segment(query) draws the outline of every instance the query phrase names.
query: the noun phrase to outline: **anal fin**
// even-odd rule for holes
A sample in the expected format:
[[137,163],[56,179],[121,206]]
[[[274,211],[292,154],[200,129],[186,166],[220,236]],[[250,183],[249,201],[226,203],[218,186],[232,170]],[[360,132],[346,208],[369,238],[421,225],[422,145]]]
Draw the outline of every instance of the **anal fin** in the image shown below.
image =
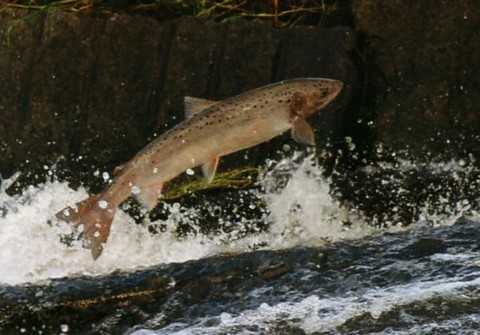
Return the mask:
[[140,203],[143,207],[150,211],[155,208],[155,207],[158,203],[160,201],[162,188],[163,188],[163,184],[159,184],[161,185],[148,186],[150,187],[142,188],[141,191],[137,194],[135,194],[135,197]]
[[202,172],[208,184],[209,183],[213,180],[213,179],[215,175],[219,160],[219,157],[215,157],[208,162],[204,164],[201,166]]

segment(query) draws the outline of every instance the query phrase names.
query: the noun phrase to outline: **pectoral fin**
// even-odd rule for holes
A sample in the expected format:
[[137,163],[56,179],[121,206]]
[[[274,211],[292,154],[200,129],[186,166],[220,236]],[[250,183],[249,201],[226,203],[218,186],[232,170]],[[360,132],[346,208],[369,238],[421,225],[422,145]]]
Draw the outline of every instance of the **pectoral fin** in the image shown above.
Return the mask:
[[213,179],[215,175],[219,160],[219,157],[215,157],[210,161],[206,163],[201,166],[202,171],[206,179],[207,183],[210,183]]
[[216,101],[209,100],[205,99],[192,97],[188,96],[185,96],[184,98],[185,116],[186,120],[194,115],[199,113],[217,103]]
[[315,145],[315,138],[313,129],[308,124],[304,119],[300,117],[296,117],[294,121],[292,123],[292,136],[294,140],[300,143],[302,143],[310,145]]
[[161,197],[161,193],[163,185],[164,184],[159,184],[161,185],[156,185],[141,189],[140,193],[136,194],[135,197],[140,203],[143,207],[150,211],[155,208]]

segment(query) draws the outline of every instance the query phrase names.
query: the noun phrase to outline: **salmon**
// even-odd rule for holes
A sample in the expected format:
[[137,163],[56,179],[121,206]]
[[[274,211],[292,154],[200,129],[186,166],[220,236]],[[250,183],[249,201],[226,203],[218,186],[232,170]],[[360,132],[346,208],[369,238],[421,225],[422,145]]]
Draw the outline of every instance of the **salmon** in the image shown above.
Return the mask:
[[321,110],[334,100],[343,87],[342,81],[320,78],[300,78],[283,81],[255,89],[221,101],[215,101],[190,97],[184,98],[186,119],[151,142],[128,162],[116,169],[116,174],[111,184],[100,194],[93,195],[71,207],[67,207],[56,214],[57,218],[69,222],[76,228],[83,227],[83,236],[94,260],[100,256],[107,241],[114,216],[118,206],[126,199],[132,195],[148,210],[152,210],[161,199],[163,185],[188,169],[200,166],[205,178],[210,182],[214,177],[220,157],[260,144],[290,130],[294,141],[311,145],[315,144],[314,131],[304,119]]

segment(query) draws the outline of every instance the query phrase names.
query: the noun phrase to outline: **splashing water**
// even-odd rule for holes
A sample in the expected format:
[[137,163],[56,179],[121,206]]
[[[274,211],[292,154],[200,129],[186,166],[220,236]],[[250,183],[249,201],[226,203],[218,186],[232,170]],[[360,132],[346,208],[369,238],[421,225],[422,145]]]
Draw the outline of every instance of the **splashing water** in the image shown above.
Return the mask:
[[[224,252],[242,252],[251,249],[252,245],[261,244],[271,248],[288,248],[296,245],[321,243],[326,238],[344,237],[346,233],[338,223],[349,215],[347,211],[341,208],[330,196],[328,182],[321,176],[321,172],[311,155],[301,162],[296,162],[298,157],[283,160],[274,166],[259,182],[266,191],[259,196],[264,199],[269,213],[267,220],[272,222],[271,231],[252,236],[248,236],[229,241],[229,237],[236,233],[211,237],[200,234],[193,234],[180,238],[174,232],[179,221],[200,225],[195,219],[195,208],[179,208],[179,203],[164,205],[170,213],[166,222],[167,230],[160,234],[151,234],[145,225],[137,225],[133,219],[122,211],[117,212],[109,240],[102,256],[96,262],[92,261],[89,250],[83,249],[80,242],[69,246],[61,243],[60,236],[69,234],[71,230],[67,223],[47,224],[53,215],[68,204],[73,204],[88,196],[84,187],[74,191],[64,182],[52,181],[35,187],[30,185],[21,195],[10,196],[5,193],[6,185],[12,178],[4,183],[0,193],[1,206],[0,229],[1,268],[0,283],[11,284],[38,281],[77,274],[100,275],[119,269],[127,270],[163,263],[186,261]],[[289,179],[284,188],[278,187],[278,173]],[[237,226],[241,229],[241,219]]]
[[[224,312],[217,316],[206,317],[193,325],[182,323],[173,323],[162,329],[153,330],[143,329],[130,333],[136,335],[191,334],[222,334],[245,333],[266,334],[275,333],[288,334],[290,329],[278,329],[280,320],[299,333],[314,334],[344,334],[349,332],[340,332],[337,328],[357,318],[366,318],[370,317],[375,320],[397,308],[404,308],[410,304],[421,304],[432,299],[455,299],[456,294],[480,286],[480,278],[469,279],[453,277],[448,280],[435,280],[394,286],[383,289],[372,289],[360,294],[349,292],[344,297],[320,297],[314,294],[297,301],[282,302],[272,305],[263,302],[258,308],[245,310],[235,314]],[[460,334],[459,328],[465,320],[457,319],[455,323],[448,319],[442,323],[432,322],[396,332],[392,330],[380,331],[376,334],[434,334],[441,330],[445,330],[450,334]],[[478,322],[478,315],[467,315]],[[472,334],[468,328],[463,334]],[[247,332],[246,329],[254,329],[256,332]],[[409,317],[406,312],[405,318]]]
[[[139,225],[126,213],[118,211],[113,223],[110,237],[103,254],[96,262],[91,259],[90,251],[83,248],[80,242],[68,246],[61,242],[60,236],[69,234],[71,229],[66,223],[46,224],[54,215],[68,204],[73,204],[88,197],[84,187],[74,191],[64,182],[52,181],[41,185],[28,187],[21,195],[10,196],[5,192],[7,185],[14,177],[4,181],[0,193],[0,268],[0,284],[15,284],[40,281],[79,274],[98,275],[109,273],[117,269],[130,270],[165,263],[187,261],[226,252],[239,253],[252,250],[252,245],[270,249],[290,248],[296,246],[315,246],[345,238],[357,238],[380,232],[365,224],[356,211],[343,208],[330,194],[330,184],[316,163],[313,154],[304,158],[296,152],[292,157],[271,165],[268,172],[259,178],[260,192],[257,196],[264,200],[267,214],[265,220],[271,224],[268,231],[232,239],[248,219],[242,218],[236,223],[237,231],[211,236],[191,233],[179,239],[176,229],[180,221],[199,226],[196,208],[181,208],[178,203],[164,205],[169,214],[166,223],[167,231],[157,234],[151,234],[146,225]],[[348,228],[341,223],[350,222]]]
[[[139,335],[182,334],[224,334],[228,333],[285,334],[297,333],[348,334],[356,333],[401,334],[471,333],[479,327],[479,283],[478,218],[480,173],[477,168],[454,162],[422,164],[398,160],[392,163],[375,162],[358,170],[325,178],[313,156],[294,153],[292,157],[275,162],[267,162],[267,172],[259,177],[257,187],[247,191],[226,191],[235,196],[216,200],[214,195],[197,194],[191,206],[163,201],[162,219],[151,219],[139,224],[122,210],[118,211],[103,255],[96,262],[77,240],[70,246],[61,242],[61,237],[70,234],[71,228],[64,222],[47,223],[59,209],[87,197],[85,189],[72,190],[66,183],[55,181],[26,188],[22,195],[10,196],[5,191],[16,176],[2,182],[0,189],[0,283],[4,285],[3,321],[11,330],[50,329],[64,332],[107,331]],[[79,314],[73,314],[62,305],[75,306],[79,303],[92,303]],[[110,301],[90,299],[104,293],[103,288],[108,288]],[[202,228],[214,223],[216,219],[221,229],[212,232]],[[135,298],[139,292],[152,292],[155,296]],[[70,278],[75,275],[106,276],[101,278]],[[119,307],[123,300],[114,300],[125,294],[127,307]],[[88,292],[86,299],[78,300],[77,292]],[[95,310],[110,310],[108,317],[101,312],[97,318]],[[378,223],[388,223],[381,228],[371,228]],[[230,252],[226,257],[207,257]],[[23,301],[29,301],[29,307],[24,310]],[[119,268],[127,273],[111,273]],[[59,306],[64,312],[59,320]],[[367,211],[377,209],[371,217]],[[37,285],[22,285],[30,281]]]

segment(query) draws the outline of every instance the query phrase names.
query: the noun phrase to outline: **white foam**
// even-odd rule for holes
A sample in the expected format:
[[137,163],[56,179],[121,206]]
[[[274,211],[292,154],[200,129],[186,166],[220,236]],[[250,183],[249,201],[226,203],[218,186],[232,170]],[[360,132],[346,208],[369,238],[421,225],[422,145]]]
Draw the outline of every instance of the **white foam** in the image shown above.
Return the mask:
[[[303,330],[307,334],[334,331],[351,319],[364,315],[368,315],[377,320],[383,313],[388,312],[400,306],[408,305],[415,302],[421,302],[436,297],[443,297],[451,299],[464,299],[468,301],[469,297],[460,295],[462,289],[480,285],[480,277],[470,280],[464,278],[459,277],[446,279],[414,282],[402,285],[378,289],[368,290],[363,293],[351,292],[342,297],[320,297],[316,295],[311,295],[298,302],[284,302],[274,305],[263,303],[256,309],[248,309],[235,314],[225,313],[203,320],[199,320],[193,325],[181,324],[177,323],[169,325],[163,329],[153,331],[144,329],[131,333],[136,335],[185,334],[223,334],[236,330],[253,328],[262,333],[268,333],[279,320]],[[469,277],[475,277],[474,273]]]
[[[267,191],[263,197],[271,214],[268,219],[274,223],[269,231],[270,239],[270,246],[282,248],[300,245],[318,245],[327,241],[334,241],[345,238],[358,238],[378,232],[364,223],[361,218],[340,205],[341,204],[330,195],[330,182],[322,175],[322,171],[316,163],[313,154],[296,163],[298,159],[298,152],[291,158],[283,159],[260,181]],[[278,187],[278,170],[286,174],[288,181],[285,186]],[[352,225],[347,228],[342,223],[350,222]]]
[[179,239],[171,233],[151,235],[146,227],[136,224],[131,217],[121,211],[117,212],[109,239],[102,257],[95,262],[91,259],[90,252],[77,243],[70,247],[60,242],[60,235],[71,233],[68,224],[50,225],[46,222],[67,204],[73,204],[85,198],[87,194],[84,189],[72,190],[64,183],[53,182],[37,187],[31,187],[21,196],[8,199],[7,214],[0,219],[0,248],[1,252],[0,263],[0,283],[15,284],[68,276],[74,274],[100,275],[119,269],[129,269],[169,262],[180,262],[209,255],[215,250],[215,243],[202,236]]
[[[187,261],[225,252],[239,253],[251,250],[253,246],[261,245],[269,249],[281,249],[300,245],[316,246],[328,241],[349,238],[359,238],[380,232],[363,223],[361,219],[344,208],[330,195],[329,181],[322,176],[321,170],[314,162],[313,154],[303,159],[296,153],[293,158],[285,159],[272,166],[259,182],[264,190],[261,196],[266,204],[269,215],[264,219],[271,222],[270,231],[239,238],[243,222],[249,220],[240,217],[233,232],[224,235],[208,236],[200,234],[192,234],[179,239],[175,229],[180,221],[199,226],[195,208],[180,208],[178,203],[170,206],[170,214],[166,222],[167,232],[152,235],[146,226],[136,224],[131,217],[119,210],[115,216],[110,237],[101,257],[94,263],[88,250],[82,248],[79,243],[69,247],[61,242],[59,236],[71,232],[67,224],[50,225],[46,223],[56,212],[85,198],[88,193],[82,188],[75,190],[69,188],[66,183],[52,182],[29,188],[20,196],[10,197],[5,192],[5,186],[0,191],[0,284],[15,284],[40,281],[77,274],[100,275],[109,273],[117,269],[130,270],[165,263]],[[347,229],[341,223],[346,221],[353,224]]]
[[370,333],[370,335],[380,334],[385,335],[415,335],[444,334],[467,335],[476,335],[480,334],[480,331],[473,328],[470,324],[478,324],[480,319],[480,314],[476,313],[466,314],[460,315],[454,319],[449,319],[429,322],[427,321],[423,324],[414,324],[407,329],[399,330],[388,328],[381,332]]

